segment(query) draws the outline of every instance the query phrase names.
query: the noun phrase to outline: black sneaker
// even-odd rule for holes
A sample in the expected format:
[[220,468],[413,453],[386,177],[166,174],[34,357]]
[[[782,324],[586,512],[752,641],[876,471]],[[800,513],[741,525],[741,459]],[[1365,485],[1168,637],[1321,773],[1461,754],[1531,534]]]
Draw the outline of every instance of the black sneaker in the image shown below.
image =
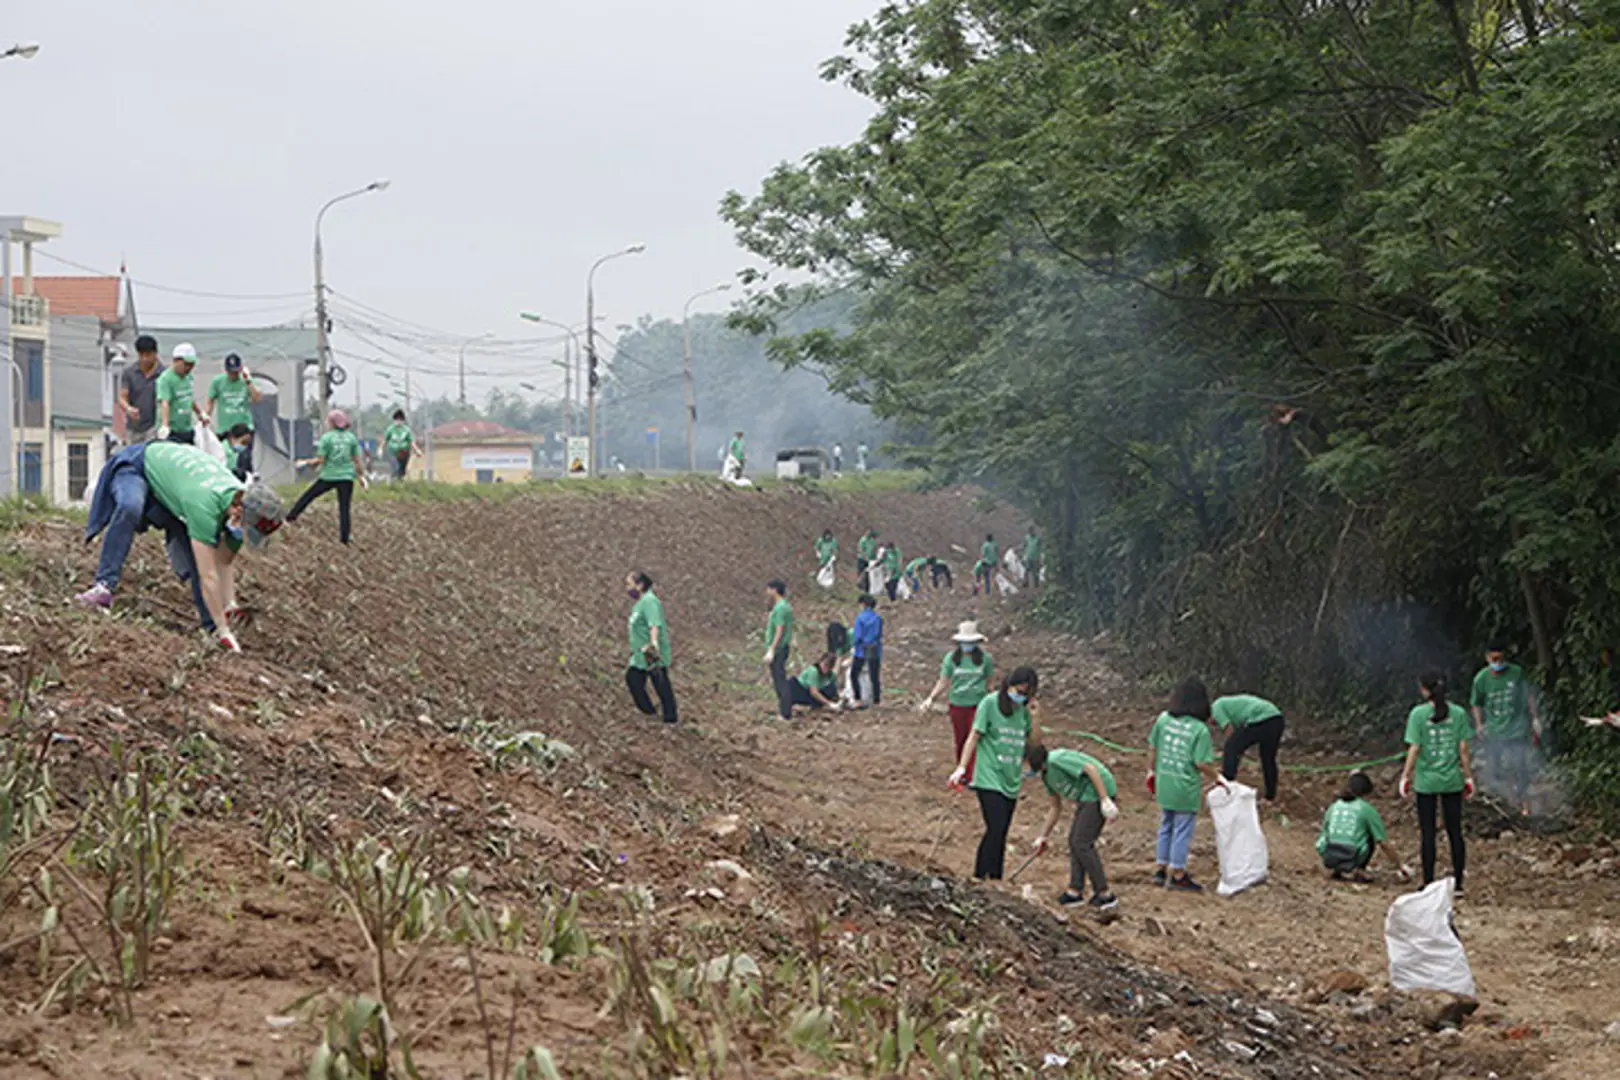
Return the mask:
[[1118,899],[1113,893],[1094,894],[1089,902],[1089,906],[1098,911],[1107,911],[1118,907]]
[[1153,885],[1156,887],[1164,887],[1167,882],[1167,872],[1162,868],[1156,870],[1153,876]]
[[1085,902],[1082,893],[1072,890],[1066,890],[1058,896],[1057,901],[1060,905],[1067,907],[1080,905]]
[[1167,884],[1170,890],[1191,893],[1200,893],[1204,892],[1204,887],[1196,882],[1187,873],[1173,879]]

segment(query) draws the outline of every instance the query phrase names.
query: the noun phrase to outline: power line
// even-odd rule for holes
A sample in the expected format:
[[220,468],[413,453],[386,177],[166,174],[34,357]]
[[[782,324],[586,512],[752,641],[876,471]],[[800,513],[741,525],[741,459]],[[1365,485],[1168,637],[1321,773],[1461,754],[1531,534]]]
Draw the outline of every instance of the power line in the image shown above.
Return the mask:
[[[212,292],[164,285],[136,278],[129,278],[134,284],[157,291],[202,298],[236,300],[290,300],[310,296],[308,290],[292,293],[263,294],[243,293],[239,294]],[[113,273],[69,259],[44,249],[39,249],[35,253],[49,260],[107,278],[121,278],[121,274]]]

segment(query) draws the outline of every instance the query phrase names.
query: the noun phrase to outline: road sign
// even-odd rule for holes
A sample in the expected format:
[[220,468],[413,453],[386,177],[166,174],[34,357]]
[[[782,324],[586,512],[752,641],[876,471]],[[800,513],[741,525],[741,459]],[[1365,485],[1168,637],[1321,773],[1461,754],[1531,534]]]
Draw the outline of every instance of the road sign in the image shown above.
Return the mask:
[[589,436],[569,436],[566,442],[565,475],[583,478],[589,476],[590,442]]

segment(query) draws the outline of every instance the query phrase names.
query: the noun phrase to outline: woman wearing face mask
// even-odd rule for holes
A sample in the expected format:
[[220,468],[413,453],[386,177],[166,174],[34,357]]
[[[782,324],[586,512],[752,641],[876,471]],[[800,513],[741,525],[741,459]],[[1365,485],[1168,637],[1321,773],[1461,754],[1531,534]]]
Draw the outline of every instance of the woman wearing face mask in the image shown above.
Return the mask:
[[[948,785],[954,790],[960,790],[965,782],[976,791],[986,831],[977,849],[974,880],[1000,880],[1004,875],[1006,841],[1021,788],[1027,745],[1040,742],[1040,732],[1028,708],[1038,689],[1038,676],[1032,668],[1020,667],[1004,680],[1000,692],[986,695],[978,706],[970,734]],[[982,745],[985,754],[976,754]]]
[[630,661],[626,674],[627,687],[638,710],[647,717],[658,712],[649,697],[646,686],[650,682],[658,698],[664,724],[676,724],[678,719],[676,701],[669,675],[671,645],[661,601],[653,592],[653,581],[647,573],[637,571],[626,578],[627,593],[634,602],[629,618]]
[[1447,681],[1444,675],[1433,671],[1420,678],[1419,691],[1425,702],[1413,708],[1407,719],[1405,739],[1409,749],[1399,784],[1402,798],[1415,790],[1421,838],[1421,857],[1424,886],[1434,881],[1437,856],[1437,810],[1442,811],[1448,836],[1456,892],[1462,892],[1466,855],[1461,819],[1463,799],[1472,797],[1475,789],[1469,741],[1472,731],[1468,714],[1462,706],[1447,700]]
[[[953,730],[955,759],[959,760],[975,719],[977,709],[993,683],[994,669],[991,657],[982,647],[985,638],[974,621],[962,622],[953,638],[954,647],[943,659],[938,680],[926,699],[919,706],[919,712],[929,712],[941,694],[948,692],[948,710]],[[970,773],[974,764],[970,756],[968,766]]]

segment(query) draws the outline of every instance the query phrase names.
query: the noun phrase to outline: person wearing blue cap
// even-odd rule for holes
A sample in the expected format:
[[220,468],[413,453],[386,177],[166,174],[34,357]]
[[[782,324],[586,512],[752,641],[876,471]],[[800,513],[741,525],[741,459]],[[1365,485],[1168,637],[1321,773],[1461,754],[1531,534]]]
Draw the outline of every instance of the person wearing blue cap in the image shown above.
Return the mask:
[[254,437],[254,419],[252,407],[260,402],[262,396],[238,354],[230,353],[224,359],[224,371],[211,380],[205,401],[199,409],[222,440],[240,426],[246,428],[247,434],[245,441],[232,438],[235,459],[229,463],[235,475],[244,481],[251,474]]

